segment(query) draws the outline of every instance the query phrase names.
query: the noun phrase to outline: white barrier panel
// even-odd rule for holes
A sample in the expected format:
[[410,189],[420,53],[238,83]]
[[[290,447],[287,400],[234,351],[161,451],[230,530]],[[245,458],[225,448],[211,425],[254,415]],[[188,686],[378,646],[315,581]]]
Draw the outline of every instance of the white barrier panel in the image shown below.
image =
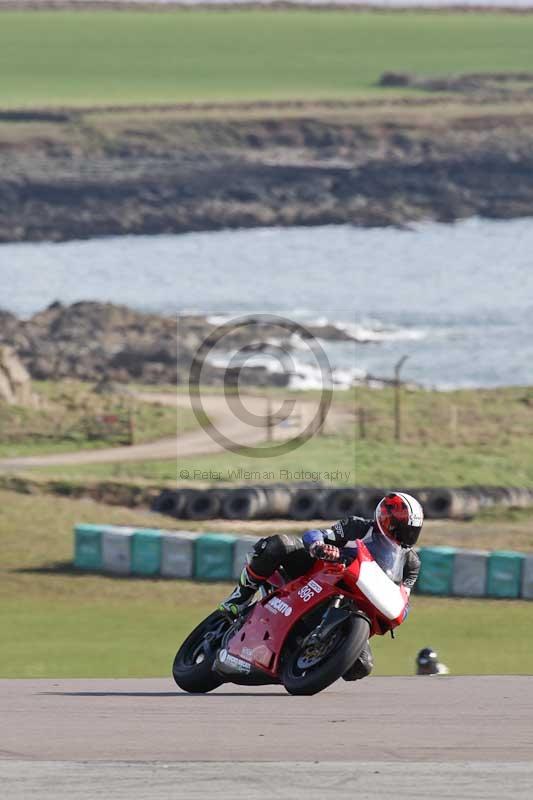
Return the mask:
[[185,531],[169,532],[161,531],[162,535],[161,568],[161,575],[165,577],[174,578],[192,578],[194,571],[194,543],[199,534]]
[[133,528],[118,528],[114,529],[110,526],[104,529],[102,536],[102,563],[104,572],[125,575],[131,573],[131,541],[134,530]]
[[463,552],[458,550],[455,555],[453,572],[452,587],[452,594],[457,596],[470,597],[481,597],[486,595],[488,559],[488,553],[484,551],[467,551]]
[[525,555],[522,572],[521,593],[521,597],[525,599],[533,599],[533,554],[529,554]]
[[251,553],[254,545],[260,537],[247,535],[237,537],[234,548],[233,565],[233,578],[238,579],[247,560],[247,555]]

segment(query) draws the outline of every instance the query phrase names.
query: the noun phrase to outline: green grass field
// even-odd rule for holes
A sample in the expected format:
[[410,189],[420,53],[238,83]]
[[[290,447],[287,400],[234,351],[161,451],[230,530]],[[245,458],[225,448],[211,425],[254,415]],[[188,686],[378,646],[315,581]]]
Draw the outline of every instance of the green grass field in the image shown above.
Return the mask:
[[[475,485],[525,486],[533,483],[533,443],[526,439],[521,447],[518,442],[500,446],[496,443],[488,443],[484,446],[464,445],[451,448],[444,445],[416,445],[357,440],[338,436],[332,436],[312,440],[291,454],[261,461],[230,453],[221,455],[163,460],[73,466],[68,468],[60,467],[36,468],[31,472],[48,477],[75,481],[117,479],[141,479],[153,481],[174,481],[178,472],[184,481],[194,481],[199,485],[216,483],[216,480],[242,482],[284,481],[297,480],[320,480],[337,485],[351,485],[355,482],[362,485],[377,486],[452,486]],[[247,472],[250,477],[239,478],[240,470]],[[330,475],[337,476],[333,481],[328,480]]]
[[[138,478],[163,481],[175,480],[177,468],[192,480],[201,481],[197,473],[209,471],[216,477],[204,479],[204,483],[215,483],[217,473],[226,481],[240,469],[260,474],[249,479],[256,482],[270,479],[262,474],[272,473],[270,480],[289,480],[285,471],[294,474],[302,470],[322,476],[325,482],[382,486],[467,485],[532,485],[533,481],[533,393],[529,387],[512,387],[492,390],[464,390],[452,392],[409,391],[403,392],[403,430],[401,443],[394,442],[393,392],[389,388],[377,391],[359,387],[352,393],[337,393],[334,400],[353,414],[353,425],[348,421],[336,434],[313,438],[291,453],[273,458],[258,459],[230,453],[175,460],[134,462],[73,467],[39,469],[39,473],[69,479]],[[361,406],[366,410],[365,438],[361,438],[356,413]],[[329,482],[325,473],[341,473],[337,479]]]
[[530,69],[533,17],[508,14],[381,14],[294,10],[279,12],[241,10],[230,12],[176,10],[168,13],[116,12],[2,12],[0,20],[0,106],[123,104],[302,98],[347,98],[370,90],[385,69],[434,74],[468,71],[525,71]]
[[[43,382],[33,381],[33,389],[40,401],[36,409],[4,405],[0,407],[0,458],[66,452],[116,446],[121,443],[115,440],[97,436],[86,427],[84,422],[106,414],[121,414],[127,426],[127,413],[131,413],[134,430],[134,443],[139,444],[173,436],[195,429],[198,424],[191,410],[181,408],[178,414],[174,408],[156,403],[143,402],[124,395],[98,396],[92,390],[92,385],[74,381]],[[129,433],[125,428],[123,435]]]
[[[229,584],[211,588],[212,603],[203,605],[189,605],[183,598],[183,589],[194,595],[196,585],[186,584],[177,592],[175,605],[163,604],[147,598],[149,590],[142,586],[142,601],[103,602],[96,599],[80,604],[73,596],[55,601],[21,598],[4,603],[0,631],[3,643],[0,659],[0,677],[152,677],[169,675],[174,654],[187,633],[210,612],[222,596],[229,591]],[[408,619],[393,641],[389,636],[372,638],[377,675],[413,675],[415,653],[424,646],[433,646],[454,674],[533,674],[533,652],[529,643],[532,608],[527,602],[447,600],[415,597]],[[72,583],[85,579],[72,577]],[[114,580],[101,578],[101,584]]]
[[[103,522],[128,525],[170,527],[168,518],[104,506],[93,502],[50,497],[26,496],[0,490],[0,544],[2,555],[0,566],[0,677],[108,677],[168,675],[174,652],[188,631],[228,592],[229,584],[206,584],[164,580],[119,579],[75,572],[72,568],[72,527],[75,522]],[[414,654],[423,646],[434,646],[455,674],[533,674],[533,654],[529,636],[533,606],[528,602],[446,599],[415,596],[412,612],[394,642],[388,637],[373,640],[378,674],[412,674]],[[453,526],[464,531],[462,543],[472,546],[487,546],[487,531],[499,532],[499,522]],[[525,529],[521,536],[531,538],[527,525],[508,525],[507,548],[512,543],[513,531]],[[443,525],[436,527],[437,535],[429,530],[425,542],[444,540],[446,533]]]

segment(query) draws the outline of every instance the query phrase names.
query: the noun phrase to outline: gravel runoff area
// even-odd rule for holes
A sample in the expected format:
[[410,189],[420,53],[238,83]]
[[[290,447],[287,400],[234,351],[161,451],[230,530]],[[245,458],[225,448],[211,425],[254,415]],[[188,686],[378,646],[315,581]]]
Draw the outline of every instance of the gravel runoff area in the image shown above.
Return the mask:
[[176,691],[171,679],[85,680],[0,680],[0,779],[5,797],[16,800],[36,795],[43,800],[78,800],[103,796],[114,798],[219,798],[326,798],[344,790],[362,799],[394,796],[396,800],[424,798],[498,800],[504,796],[529,800],[533,783],[533,676],[408,678],[371,678],[356,684],[339,683],[313,698],[288,696],[281,687],[245,688],[228,685],[209,695],[189,695]]

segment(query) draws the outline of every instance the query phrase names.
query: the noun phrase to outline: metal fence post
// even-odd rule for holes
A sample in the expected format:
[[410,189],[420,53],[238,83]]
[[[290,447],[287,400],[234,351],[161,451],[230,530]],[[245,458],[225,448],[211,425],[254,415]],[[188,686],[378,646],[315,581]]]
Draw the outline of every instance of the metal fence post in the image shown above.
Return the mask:
[[406,354],[397,362],[394,369],[395,371],[395,440],[400,443],[401,440],[401,391],[400,372],[408,357]]

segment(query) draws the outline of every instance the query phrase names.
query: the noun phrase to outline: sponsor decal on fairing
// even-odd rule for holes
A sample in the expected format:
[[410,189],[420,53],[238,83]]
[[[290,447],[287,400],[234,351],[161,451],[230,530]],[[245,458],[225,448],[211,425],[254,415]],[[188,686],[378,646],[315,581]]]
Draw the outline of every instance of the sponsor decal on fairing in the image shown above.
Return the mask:
[[293,611],[292,607],[284,601],[277,597],[272,597],[266,605],[266,607],[272,614],[282,613],[285,617],[289,617]]
[[311,579],[298,592],[299,597],[306,603],[310,601],[315,595],[323,591],[323,587],[315,581],[316,580]]
[[251,664],[243,660],[228,653],[227,649],[222,649],[220,652],[218,657],[220,662],[226,666],[239,672],[248,673],[251,671]]

